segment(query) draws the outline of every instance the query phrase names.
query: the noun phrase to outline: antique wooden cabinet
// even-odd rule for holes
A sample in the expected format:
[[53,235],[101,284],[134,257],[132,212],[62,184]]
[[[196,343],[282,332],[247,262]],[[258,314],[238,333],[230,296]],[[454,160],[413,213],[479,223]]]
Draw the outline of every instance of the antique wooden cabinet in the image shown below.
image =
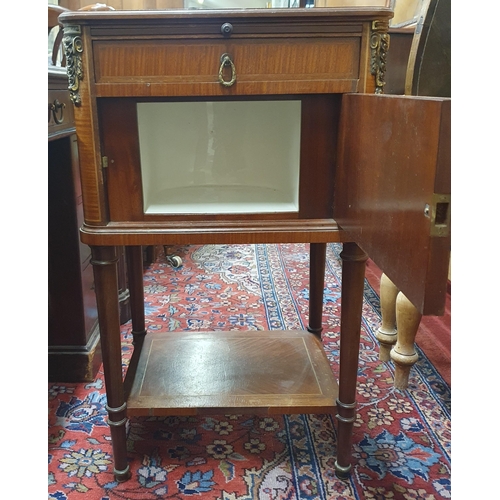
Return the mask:
[[[84,214],[81,238],[92,250],[116,480],[125,481],[130,475],[126,457],[126,415],[156,415],[243,412],[259,413],[336,412],[338,427],[337,475],[344,478],[350,473],[351,433],[355,417],[355,396],[366,251],[377,260],[425,314],[438,313],[444,300],[439,263],[446,260],[447,203],[438,197],[449,189],[446,157],[449,105],[446,101],[383,96],[390,8],[342,8],[323,9],[70,13],[62,15],[71,96],[73,100],[81,167]],[[141,257],[141,245],[258,243],[305,242],[310,244],[310,309],[308,331],[224,332],[145,334]],[[326,242],[343,242],[343,275],[339,382],[335,380],[320,342]],[[126,247],[135,350],[128,371],[122,379],[116,260],[118,246]],[[412,259],[403,266],[406,251]]]
[[[72,102],[68,91],[66,67],[48,65],[48,72],[48,300],[48,380],[54,382],[77,382],[93,380],[102,362],[99,340],[99,331],[90,248],[80,241],[79,229],[83,222],[83,207],[78,150]],[[119,248],[119,286],[120,324],[130,320],[129,292],[127,286],[124,250]]]
[[83,222],[83,212],[77,143],[72,103],[67,87],[66,68],[51,66],[48,72],[48,291],[48,380],[57,382],[92,380],[101,364],[96,300],[94,291],[90,248],[80,242],[79,228]]

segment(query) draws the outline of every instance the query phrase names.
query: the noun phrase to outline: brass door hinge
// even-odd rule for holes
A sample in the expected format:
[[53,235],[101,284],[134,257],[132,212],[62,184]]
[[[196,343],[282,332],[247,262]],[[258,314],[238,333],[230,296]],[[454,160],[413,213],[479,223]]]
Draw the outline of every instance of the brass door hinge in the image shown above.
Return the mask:
[[108,168],[108,158],[107,156],[103,156],[102,159],[102,167],[103,169]]

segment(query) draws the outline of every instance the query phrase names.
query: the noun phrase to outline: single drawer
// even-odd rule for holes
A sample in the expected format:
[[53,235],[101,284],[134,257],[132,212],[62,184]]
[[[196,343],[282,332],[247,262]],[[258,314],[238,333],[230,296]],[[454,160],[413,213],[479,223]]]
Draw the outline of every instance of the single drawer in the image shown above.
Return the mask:
[[99,41],[94,44],[95,79],[99,96],[118,96],[122,95],[147,96],[224,95],[326,93],[357,91],[360,62],[360,36],[341,36],[337,37],[300,38],[266,37],[254,39],[206,40],[161,40]]
[[74,129],[74,122],[73,105],[70,100],[69,92],[67,90],[57,89],[49,89],[48,96],[48,132],[49,138]]

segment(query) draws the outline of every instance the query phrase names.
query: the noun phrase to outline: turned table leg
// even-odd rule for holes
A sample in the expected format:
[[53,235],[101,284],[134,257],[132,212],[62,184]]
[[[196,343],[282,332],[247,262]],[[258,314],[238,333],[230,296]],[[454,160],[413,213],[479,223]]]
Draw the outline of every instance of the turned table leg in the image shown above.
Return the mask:
[[418,359],[418,355],[415,349],[415,339],[422,315],[418,311],[405,295],[400,292],[397,297],[396,304],[396,319],[398,327],[397,341],[390,353],[391,358],[395,364],[395,371],[394,386],[398,389],[404,390],[408,387],[409,371]]
[[324,287],[324,282],[326,255],[326,243],[310,243],[310,275],[309,298],[309,322],[307,330],[321,337],[322,327],[323,301]]
[[380,282],[380,296],[381,318],[381,324],[376,333],[376,339],[380,342],[379,359],[385,362],[390,360],[390,353],[392,346],[396,343],[397,339],[396,303],[396,300],[399,290],[385,274],[382,274]]
[[351,469],[351,458],[352,454],[351,447],[353,425],[356,418],[356,392],[363,296],[364,287],[365,265],[367,256],[363,250],[354,243],[343,243],[343,250],[340,255],[342,259],[342,286],[341,309],[340,350],[339,395],[337,402],[338,440],[337,459],[335,463],[335,469],[337,477],[344,479],[349,476]]
[[124,382],[124,389],[125,397],[128,398],[134,381],[144,341],[147,331],[145,324],[144,293],[143,262],[142,246],[126,246],[127,273],[130,297],[130,306],[132,322],[132,332],[134,349],[128,367]]
[[121,247],[117,247],[118,261],[118,277],[119,299],[120,320],[120,324],[122,325],[129,321],[131,317],[130,306],[130,294],[128,288],[125,257],[125,250],[123,246],[119,246]]
[[114,459],[114,474],[117,481],[122,482],[130,478],[130,471],[127,461],[126,438],[126,405],[123,386],[119,306],[118,295],[118,280],[117,265],[118,259],[115,247],[93,246],[91,262],[93,266],[99,323],[102,354],[107,400],[106,408],[108,412],[108,423],[110,427]]
[[134,345],[143,340],[146,333],[144,304],[143,267],[142,246],[128,246],[125,248],[127,263],[127,273],[129,286],[131,314],[132,320],[132,332]]

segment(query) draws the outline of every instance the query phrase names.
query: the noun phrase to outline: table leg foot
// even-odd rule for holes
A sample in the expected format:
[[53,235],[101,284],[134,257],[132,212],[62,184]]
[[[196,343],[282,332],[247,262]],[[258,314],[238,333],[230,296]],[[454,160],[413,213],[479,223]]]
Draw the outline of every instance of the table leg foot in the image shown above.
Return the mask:
[[337,410],[338,431],[337,458],[335,467],[338,478],[344,478],[349,475],[351,467],[352,450],[351,445],[353,425],[356,419],[356,391],[363,298],[365,265],[367,257],[363,250],[354,243],[343,243],[343,250],[340,255],[342,259],[342,294],[339,363],[339,396],[336,402]]
[[409,377],[411,366],[395,364],[394,387],[399,390],[404,390],[408,388],[409,381]]
[[386,362],[390,361],[390,352],[397,340],[396,305],[396,301],[399,290],[385,274],[382,274],[380,282],[380,290],[381,324],[376,333],[376,337],[380,344],[379,349],[379,357],[380,361]]
[[94,273],[96,299],[98,311],[104,374],[107,401],[106,406],[112,443],[115,473],[117,480],[124,481],[128,479],[127,474],[128,467],[126,443],[126,428],[127,416],[122,373],[121,342],[118,297],[117,255],[115,247],[109,247],[93,246],[92,251],[92,262]]
[[336,475],[338,479],[345,480],[349,479],[349,478],[351,474],[352,465],[350,463],[349,465],[344,467],[340,465],[339,465],[337,461],[336,460],[334,465],[335,471],[335,475]]
[[119,482],[119,483],[128,481],[131,477],[131,473],[128,464],[125,469],[120,471],[116,469],[114,469],[114,476],[117,482]]
[[405,390],[408,386],[409,375],[411,368],[416,362],[418,358],[414,343],[422,315],[418,311],[405,295],[400,292],[397,297],[396,304],[396,319],[398,326],[397,342],[391,351],[390,356],[395,365],[395,374],[394,385],[396,389]]
[[336,416],[338,423],[338,444],[337,459],[335,462],[335,474],[340,479],[347,479],[350,475],[352,466],[351,463],[351,442],[353,426],[356,419],[356,403],[344,404],[337,399],[336,403],[338,409],[338,413]]

